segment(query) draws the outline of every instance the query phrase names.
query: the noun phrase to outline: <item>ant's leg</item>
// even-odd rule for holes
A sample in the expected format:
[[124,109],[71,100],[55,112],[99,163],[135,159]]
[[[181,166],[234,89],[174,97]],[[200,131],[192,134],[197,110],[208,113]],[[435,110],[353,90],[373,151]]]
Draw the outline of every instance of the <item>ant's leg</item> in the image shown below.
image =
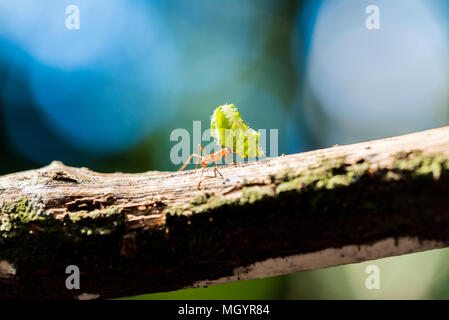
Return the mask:
[[[197,157],[197,161],[195,169],[195,174],[196,172],[200,161],[200,157]],[[200,145],[198,145],[197,155],[198,154],[199,156],[200,152]]]
[[[233,157],[229,154],[225,154],[224,159],[225,157],[225,162],[228,162],[236,166],[237,166],[237,163],[235,159],[233,159]],[[229,159],[228,161],[228,158],[225,156],[229,156],[230,161]],[[234,153],[236,152],[231,152]]]
[[201,184],[204,171],[206,167],[203,167],[202,171],[201,172],[200,180],[198,184],[198,188],[200,188],[200,184]]
[[[200,149],[202,150],[205,155],[206,158],[208,155],[208,154],[200,144],[198,144],[198,147],[197,154],[200,154]],[[195,170],[195,173],[197,169],[200,162],[200,158],[198,158]],[[200,156],[202,160],[203,157]]]
[[216,162],[215,161],[215,166],[214,171],[215,175],[214,173],[214,177],[216,177],[216,173],[218,173],[223,179],[223,176],[218,169],[218,166]]
[[182,171],[189,163],[190,161],[193,157],[197,157],[199,162],[200,155],[199,157],[197,154],[193,154],[191,155],[190,155],[186,162],[184,164],[178,171]]
[[232,153],[230,154],[228,154],[234,165],[238,165],[237,161],[235,160],[233,156],[230,155],[233,154],[239,155],[238,154],[238,153],[234,151],[233,150],[228,148],[228,150]]
[[[225,154],[224,158],[226,163],[227,162],[228,162],[232,164],[236,165],[236,162],[235,161],[230,154]],[[230,160],[227,159],[227,157],[228,155]]]
[[[232,160],[234,165],[236,166],[240,166],[242,165],[235,160],[235,159],[230,156]],[[232,151],[232,153],[236,154],[237,156],[237,152]]]
[[[198,148],[201,148],[201,149],[205,155],[205,156],[209,156],[209,155],[199,143]],[[199,149],[198,150],[198,155],[199,153]]]
[[204,171],[206,167],[203,167],[201,172],[200,179],[203,177]]

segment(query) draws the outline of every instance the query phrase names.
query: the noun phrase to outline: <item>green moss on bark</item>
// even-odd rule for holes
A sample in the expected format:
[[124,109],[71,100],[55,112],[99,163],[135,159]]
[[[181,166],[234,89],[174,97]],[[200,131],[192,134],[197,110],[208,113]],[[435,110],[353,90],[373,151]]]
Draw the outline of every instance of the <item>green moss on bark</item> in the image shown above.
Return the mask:
[[66,245],[72,246],[78,242],[90,243],[90,238],[95,241],[100,237],[114,234],[124,229],[125,217],[120,211],[114,208],[110,208],[88,212],[80,211],[69,213],[62,219],[57,219],[48,211],[44,209],[39,198],[27,198],[23,197],[11,202],[4,202],[0,211],[0,258],[14,261],[18,260],[31,261],[35,263],[48,259]]
[[409,153],[402,152],[396,155],[395,160],[393,164],[393,169],[396,173],[400,173],[403,177],[407,176],[414,177],[431,176],[435,179],[439,179],[442,174],[446,173],[449,169],[449,159],[441,153],[436,153],[428,155],[425,155],[420,152],[417,151]]

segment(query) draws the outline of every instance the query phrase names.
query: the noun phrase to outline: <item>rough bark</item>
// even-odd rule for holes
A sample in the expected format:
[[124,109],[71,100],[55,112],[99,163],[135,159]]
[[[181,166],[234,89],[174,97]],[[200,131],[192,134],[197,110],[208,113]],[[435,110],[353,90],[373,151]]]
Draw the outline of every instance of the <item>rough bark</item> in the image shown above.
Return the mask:
[[[73,168],[56,161],[44,168],[7,175],[0,177],[0,298],[51,299],[78,298],[109,298],[194,287],[237,280],[263,277],[356,262],[447,246],[448,241],[449,211],[449,126],[392,138],[320,150],[219,168],[223,177],[213,177],[213,168],[206,170],[202,184],[198,189],[199,176],[192,171],[176,172],[150,172],[138,174],[101,174],[82,168]],[[81,290],[68,290],[64,282],[68,276],[65,272],[68,265],[77,265],[81,273]]]

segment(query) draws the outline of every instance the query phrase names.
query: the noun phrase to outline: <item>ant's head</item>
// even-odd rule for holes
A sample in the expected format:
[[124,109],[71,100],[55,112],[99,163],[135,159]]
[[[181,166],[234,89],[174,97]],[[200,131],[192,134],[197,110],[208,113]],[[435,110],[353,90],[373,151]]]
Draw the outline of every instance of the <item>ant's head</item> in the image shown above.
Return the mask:
[[209,164],[204,160],[201,161],[201,166],[204,167],[205,167]]

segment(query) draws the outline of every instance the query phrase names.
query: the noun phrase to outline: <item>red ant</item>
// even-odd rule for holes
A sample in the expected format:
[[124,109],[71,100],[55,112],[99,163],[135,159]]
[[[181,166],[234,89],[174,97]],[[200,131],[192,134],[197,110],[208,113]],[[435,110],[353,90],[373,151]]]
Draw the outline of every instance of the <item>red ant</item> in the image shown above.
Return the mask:
[[[205,169],[211,162],[215,163],[214,173],[214,177],[216,177],[217,171],[222,178],[223,178],[222,174],[218,170],[218,162],[222,157],[228,162],[227,155],[230,158],[232,163],[236,166],[236,161],[232,158],[231,154],[235,152],[228,148],[224,148],[214,153],[209,154],[205,151],[201,145],[198,145],[198,149],[197,154],[193,154],[189,156],[189,157],[182,167],[177,171],[182,171],[189,163],[193,157],[197,157],[197,161],[195,169],[195,174],[201,159],[201,166],[203,167],[198,185],[198,189],[202,181],[202,177]],[[199,155],[201,149],[206,156]]]

